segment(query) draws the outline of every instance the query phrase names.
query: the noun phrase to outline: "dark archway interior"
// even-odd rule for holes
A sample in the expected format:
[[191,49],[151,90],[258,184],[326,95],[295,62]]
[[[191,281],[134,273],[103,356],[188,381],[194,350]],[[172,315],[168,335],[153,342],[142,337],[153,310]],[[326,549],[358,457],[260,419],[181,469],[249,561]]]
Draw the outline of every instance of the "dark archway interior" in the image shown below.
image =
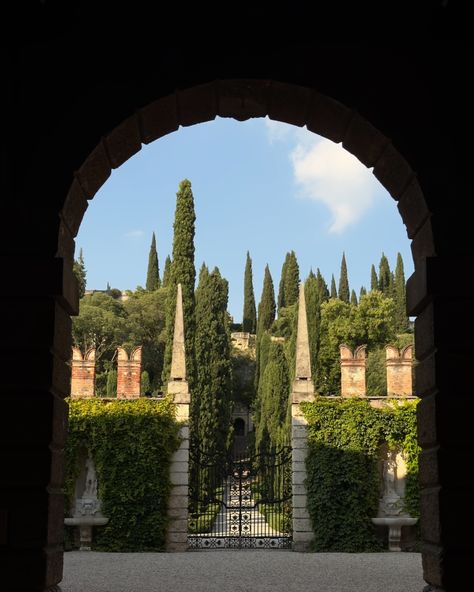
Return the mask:
[[100,19],[87,2],[59,10],[46,1],[22,16],[9,67],[2,164],[4,195],[0,227],[4,314],[1,430],[3,464],[0,491],[0,525],[1,577],[5,590],[29,592],[52,589],[62,578],[63,456],[68,410],[63,400],[69,391],[70,315],[77,311],[77,293],[72,274],[74,239],[87,204],[111,173],[145,144],[179,128],[222,116],[239,120],[268,114],[271,118],[310,129],[343,145],[367,165],[396,200],[411,242],[416,271],[408,285],[409,313],[416,316],[416,393],[423,398],[419,406],[419,441],[423,449],[421,461],[423,563],[425,580],[437,590],[461,590],[471,578],[473,550],[471,511],[473,489],[468,465],[474,451],[471,420],[474,415],[471,372],[473,312],[472,293],[461,278],[474,267],[471,220],[464,210],[473,189],[465,144],[472,102],[467,86],[472,64],[472,48],[440,40],[448,35],[450,2],[438,4],[432,41],[392,46],[346,43],[319,44],[317,33],[298,43],[260,37],[192,44],[191,50],[178,41],[164,42],[154,17],[154,37],[143,30],[144,15],[133,19],[129,12]]
[[240,437],[245,436],[245,421],[241,418],[236,418],[233,425],[234,431],[234,435]]

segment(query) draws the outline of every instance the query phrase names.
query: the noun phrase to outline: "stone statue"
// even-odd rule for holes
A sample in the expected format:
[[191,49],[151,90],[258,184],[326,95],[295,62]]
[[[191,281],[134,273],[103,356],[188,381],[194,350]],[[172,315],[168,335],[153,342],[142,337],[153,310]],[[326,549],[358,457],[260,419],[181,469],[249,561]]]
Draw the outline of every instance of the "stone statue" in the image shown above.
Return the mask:
[[396,490],[397,472],[397,463],[396,458],[394,452],[388,454],[387,458],[383,462],[384,495],[384,497],[390,498],[395,497],[399,497]]
[[94,464],[92,458],[88,457],[85,464],[86,468],[86,472],[85,489],[82,497],[97,498],[97,477]]

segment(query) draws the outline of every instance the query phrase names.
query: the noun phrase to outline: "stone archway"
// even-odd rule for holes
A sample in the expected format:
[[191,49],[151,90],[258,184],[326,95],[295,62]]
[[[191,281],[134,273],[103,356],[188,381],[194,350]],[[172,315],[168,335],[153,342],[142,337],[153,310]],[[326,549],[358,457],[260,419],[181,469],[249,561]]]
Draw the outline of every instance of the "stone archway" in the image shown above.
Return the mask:
[[[275,49],[264,69],[256,56],[245,55],[235,69],[223,57],[220,65],[200,68],[193,62],[187,71],[170,59],[172,76],[159,82],[152,75],[154,62],[145,60],[120,84],[98,67],[107,53],[105,45],[85,57],[94,75],[77,84],[77,67],[61,73],[70,81],[58,99],[54,93],[57,87],[32,83],[41,77],[33,71],[40,60],[27,55],[23,62],[32,66],[21,73],[27,80],[17,107],[16,138],[12,145],[12,200],[5,205],[1,239],[4,277],[14,292],[2,294],[10,313],[5,320],[8,348],[4,347],[4,364],[9,370],[2,382],[4,409],[10,420],[4,428],[7,485],[2,491],[0,518],[0,542],[8,552],[8,570],[17,580],[16,589],[44,590],[61,580],[62,499],[61,484],[67,409],[62,399],[69,391],[70,318],[78,305],[71,271],[75,236],[87,204],[112,171],[139,150],[141,143],[151,142],[181,125],[191,125],[221,116],[239,119],[268,115],[274,119],[301,126],[342,144],[367,165],[396,200],[412,243],[416,272],[409,282],[410,314],[417,314],[417,392],[424,397],[419,407],[419,438],[424,450],[421,461],[424,578],[435,587],[455,586],[469,575],[472,550],[469,529],[462,525],[472,492],[463,469],[473,447],[469,421],[474,403],[466,396],[470,388],[469,362],[472,345],[466,336],[451,320],[467,312],[471,296],[456,297],[443,278],[473,266],[468,219],[461,218],[450,205],[469,188],[468,170],[458,166],[455,140],[466,104],[438,89],[437,74],[450,85],[453,54],[446,50],[430,55],[429,67],[421,56],[396,50],[383,53],[357,47],[349,55],[346,47],[311,46],[304,55],[287,47]],[[58,66],[48,53],[45,59],[51,78]],[[358,69],[358,61],[372,64],[370,75]],[[250,78],[234,80],[229,73],[237,70]],[[414,61],[425,74],[428,82],[419,79]],[[24,139],[36,134],[37,139],[29,146]],[[125,65],[134,63],[131,49]],[[25,506],[35,519],[25,519]],[[50,40],[54,50],[62,41]],[[25,359],[29,361],[29,373],[24,372]],[[57,119],[47,119],[57,109]],[[446,143],[435,147],[437,139]],[[299,58],[297,72],[292,68]],[[40,289],[31,293],[32,284]]]

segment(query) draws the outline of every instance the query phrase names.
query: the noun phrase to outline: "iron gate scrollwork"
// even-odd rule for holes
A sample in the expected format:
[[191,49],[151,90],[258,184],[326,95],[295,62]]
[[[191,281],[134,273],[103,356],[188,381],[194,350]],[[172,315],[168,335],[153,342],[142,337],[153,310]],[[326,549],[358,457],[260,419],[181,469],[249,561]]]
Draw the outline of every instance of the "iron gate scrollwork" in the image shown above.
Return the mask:
[[198,451],[191,453],[191,468],[188,537],[189,547],[197,549],[208,548],[291,548],[292,534],[291,447],[284,447],[279,452],[249,456],[244,454],[239,458],[221,458]]

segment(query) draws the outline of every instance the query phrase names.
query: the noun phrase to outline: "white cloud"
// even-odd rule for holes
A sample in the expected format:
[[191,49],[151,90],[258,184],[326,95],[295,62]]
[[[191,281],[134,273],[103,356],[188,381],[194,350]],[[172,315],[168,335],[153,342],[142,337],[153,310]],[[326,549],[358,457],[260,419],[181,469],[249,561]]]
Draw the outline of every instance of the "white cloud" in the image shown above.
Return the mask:
[[294,127],[282,122],[272,120],[265,116],[265,125],[267,130],[268,140],[271,145],[277,142],[289,140],[293,136],[295,128]]
[[144,235],[144,231],[139,229],[134,229],[136,230],[131,230],[125,233],[124,232],[124,237],[129,238],[139,238],[143,236]]
[[329,233],[341,233],[351,225],[357,223],[374,202],[376,190],[376,182],[370,171],[351,154],[340,145],[326,139],[320,139],[313,136],[312,141],[301,141],[301,135],[296,146],[290,155],[295,181],[300,188],[300,196],[321,202],[327,206],[332,215],[332,221],[329,229]]

